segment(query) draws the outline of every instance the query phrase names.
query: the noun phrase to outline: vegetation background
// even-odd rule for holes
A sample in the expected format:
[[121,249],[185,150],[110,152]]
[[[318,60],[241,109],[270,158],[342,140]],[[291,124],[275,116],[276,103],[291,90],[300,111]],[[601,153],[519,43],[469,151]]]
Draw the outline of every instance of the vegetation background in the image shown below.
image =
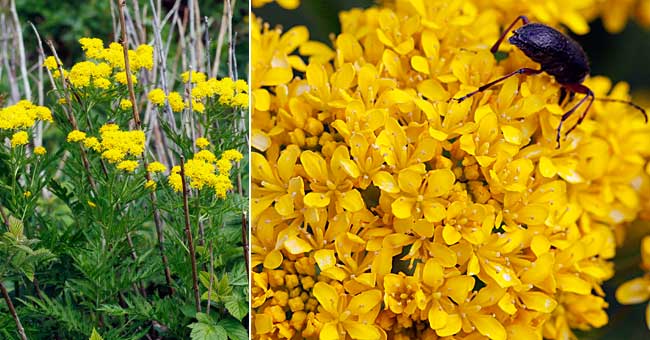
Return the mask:
[[[580,43],[590,58],[592,75],[607,75],[614,83],[624,81],[629,82],[634,101],[646,107],[650,106],[650,68],[646,65],[650,57],[650,30],[644,29],[633,20],[629,20],[622,33],[612,34],[606,31],[601,20],[598,19],[590,24],[590,32],[584,36],[569,34]],[[614,293],[619,285],[626,281],[644,274],[639,267],[641,259],[639,252],[641,239],[650,233],[650,223],[636,222],[627,236],[625,244],[617,253],[615,260],[616,276],[604,285],[610,320],[606,327],[588,332],[578,332],[581,339],[644,339],[650,337],[644,319],[646,303],[624,306],[618,303],[614,297]],[[310,39],[322,41],[331,45],[330,33],[340,34],[338,15],[340,11],[356,8],[367,8],[377,3],[370,0],[332,0],[330,1],[303,1],[297,9],[289,11],[273,3],[255,9],[256,16],[272,23],[283,27],[285,31],[296,25],[305,25],[309,27]]]

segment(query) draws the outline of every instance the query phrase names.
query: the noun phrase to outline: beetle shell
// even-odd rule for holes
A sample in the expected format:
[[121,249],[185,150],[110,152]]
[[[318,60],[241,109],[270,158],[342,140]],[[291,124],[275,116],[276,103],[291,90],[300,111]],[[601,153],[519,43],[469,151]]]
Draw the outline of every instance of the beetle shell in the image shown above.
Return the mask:
[[514,35],[508,41],[519,48],[531,59],[541,64],[542,70],[553,76],[561,84],[570,84],[581,83],[590,72],[589,64],[587,56],[579,44],[569,37],[558,31],[548,26],[537,23],[531,23],[522,26],[518,29],[514,31]]

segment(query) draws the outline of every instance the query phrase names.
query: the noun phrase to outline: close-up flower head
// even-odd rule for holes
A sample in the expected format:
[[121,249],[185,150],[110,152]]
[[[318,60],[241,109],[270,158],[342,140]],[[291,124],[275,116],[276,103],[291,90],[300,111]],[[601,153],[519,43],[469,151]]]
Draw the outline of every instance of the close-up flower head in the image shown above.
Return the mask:
[[[637,336],[648,337],[642,309],[621,306],[649,301],[646,245],[639,251],[640,235],[650,232],[650,126],[647,122],[648,94],[631,97],[629,83],[609,79],[599,62],[592,65],[580,41],[587,41],[596,19],[602,32],[620,33],[627,24],[646,28],[648,1],[440,1],[399,0],[355,5],[333,2],[254,2],[251,23],[251,186],[251,334],[254,339],[614,339],[618,326]],[[648,86],[647,79],[633,83],[639,91]],[[334,11],[339,10],[329,21],[317,15]],[[618,252],[629,255],[618,261]],[[620,321],[630,313],[636,318]]]

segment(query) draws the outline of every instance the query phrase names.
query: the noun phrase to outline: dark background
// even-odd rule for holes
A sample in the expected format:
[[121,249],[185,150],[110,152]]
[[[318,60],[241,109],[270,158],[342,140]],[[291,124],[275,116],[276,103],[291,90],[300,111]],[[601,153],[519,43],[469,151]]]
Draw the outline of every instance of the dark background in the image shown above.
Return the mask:
[[[583,36],[571,35],[583,46],[591,61],[592,75],[605,75],[615,82],[624,80],[628,82],[634,97],[640,104],[650,105],[650,30],[641,28],[634,20],[628,21],[625,30],[619,34],[611,34],[606,31],[599,19],[590,24],[590,32]],[[639,250],[641,238],[650,232],[647,224],[637,223],[629,228],[630,232],[623,247],[618,249],[615,261],[616,276],[604,284],[605,298],[610,306],[607,310],[610,320],[607,326],[587,332],[575,331],[580,340],[629,339],[650,339],[650,331],[646,328],[645,313],[646,303],[630,306],[622,306],[615,301],[614,292],[619,285],[632,278],[641,276],[642,272],[639,268],[640,259]],[[330,45],[330,33],[340,34],[338,12],[359,7],[366,8],[372,6],[375,2],[367,0],[332,0],[330,1],[303,1],[298,10],[288,11],[274,4],[253,10],[257,17],[265,20],[273,26],[279,25],[286,29],[296,25],[305,25],[309,27],[311,39],[323,41]]]

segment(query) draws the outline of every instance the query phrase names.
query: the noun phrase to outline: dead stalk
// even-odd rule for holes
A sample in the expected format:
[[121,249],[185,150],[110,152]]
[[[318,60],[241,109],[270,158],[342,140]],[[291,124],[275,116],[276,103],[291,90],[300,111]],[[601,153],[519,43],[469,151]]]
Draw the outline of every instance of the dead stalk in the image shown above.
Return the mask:
[[[132,106],[133,114],[133,119],[137,130],[141,130],[141,123],[137,105],[135,105],[136,101],[131,75],[130,65],[128,57],[128,36],[127,38],[124,10],[126,4],[126,0],[120,0],[119,9],[119,17],[121,26],[122,36],[123,51],[125,59],[125,71],[127,75],[127,85],[131,102],[135,104]],[[159,211],[157,207],[157,198],[155,192],[151,190],[150,196],[153,214],[158,240],[158,244],[164,268],[166,283],[173,294],[173,289],[171,275],[167,258],[165,254],[164,245],[164,236],[162,222]],[[151,178],[150,172],[146,171],[147,165],[146,155],[143,153],[141,156],[145,170],[145,177],[148,182]]]

